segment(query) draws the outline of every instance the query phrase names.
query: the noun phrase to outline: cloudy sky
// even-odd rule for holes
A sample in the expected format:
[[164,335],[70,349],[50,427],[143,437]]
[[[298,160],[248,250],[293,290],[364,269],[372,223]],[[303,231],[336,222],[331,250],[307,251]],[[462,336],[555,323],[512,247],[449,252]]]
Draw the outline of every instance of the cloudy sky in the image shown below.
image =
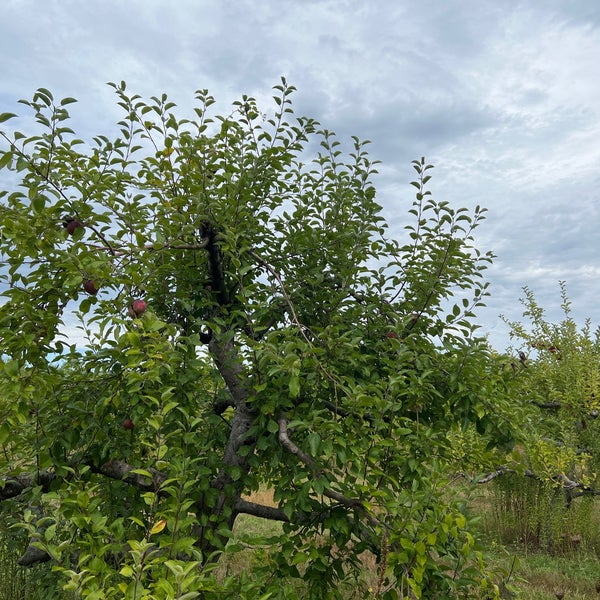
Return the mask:
[[566,282],[575,317],[600,326],[600,234],[600,2],[596,0],[551,0],[522,2],[505,0],[217,0],[4,0],[0,25],[0,112],[21,112],[16,100],[30,97],[37,87],[47,87],[56,97],[73,96],[81,101],[71,109],[77,133],[88,136],[107,131],[120,115],[106,82],[125,80],[131,90],[145,96],[166,92],[184,110],[192,104],[194,90],[207,87],[224,109],[244,92],[265,101],[283,74],[297,89],[295,111],[315,118],[343,139],[352,135],[371,140],[371,156],[384,162],[375,183],[392,228],[401,232],[412,197],[410,161],[424,155],[436,166],[432,187],[436,199],[470,207],[479,204],[489,209],[488,218],[477,234],[477,245],[498,255],[489,275],[492,296],[479,315],[483,330],[499,350],[509,345],[508,331],[497,315],[519,320],[523,285],[531,288],[552,319],[560,319],[559,279]]

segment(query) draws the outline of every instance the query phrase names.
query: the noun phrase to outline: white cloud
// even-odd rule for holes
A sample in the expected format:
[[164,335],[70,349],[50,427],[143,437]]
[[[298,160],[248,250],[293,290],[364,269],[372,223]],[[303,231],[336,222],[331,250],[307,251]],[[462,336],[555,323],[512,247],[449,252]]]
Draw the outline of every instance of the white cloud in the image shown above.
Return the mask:
[[499,3],[493,0],[405,3],[394,0],[366,3],[360,0],[281,1],[271,0],[184,0],[174,3],[163,0],[87,0],[13,0],[5,4],[0,29],[0,50],[3,56],[3,78],[0,87],[0,111],[15,111],[15,99],[30,96],[39,85],[51,89],[58,96],[76,96],[82,102],[71,107],[77,129],[89,135],[107,130],[121,115],[105,82],[126,80],[131,89],[146,96],[166,91],[185,111],[192,103],[194,89],[207,88],[224,106],[245,92],[265,102],[282,74],[297,87],[297,111],[315,117],[343,138],[353,134],[372,140],[371,155],[384,161],[378,182],[379,196],[395,230],[400,232],[412,199],[410,160],[425,155],[436,165],[432,187],[436,196],[457,204],[489,206],[489,217],[476,234],[482,248],[495,250],[499,257],[490,272],[493,296],[483,317],[485,329],[495,333],[498,345],[506,338],[496,314],[514,315],[523,284],[540,290],[540,303],[558,306],[557,281],[565,278],[576,309],[600,323],[600,309],[593,292],[600,265],[598,191],[600,180],[600,79],[594,76],[600,59],[600,6],[595,0],[549,1],[542,3]]

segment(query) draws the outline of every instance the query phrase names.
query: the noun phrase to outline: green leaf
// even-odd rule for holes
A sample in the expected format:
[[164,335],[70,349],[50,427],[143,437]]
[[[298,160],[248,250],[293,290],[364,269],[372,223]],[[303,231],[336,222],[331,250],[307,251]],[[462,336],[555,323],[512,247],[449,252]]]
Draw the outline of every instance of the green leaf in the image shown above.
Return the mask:
[[36,195],[32,200],[32,204],[33,210],[37,213],[39,213],[43,211],[45,206],[45,199],[44,197],[40,195]]
[[321,436],[315,432],[311,432],[307,437],[307,439],[311,455],[313,456],[317,456],[318,451],[321,441]]
[[17,114],[11,113],[5,112],[7,113],[1,113],[0,116],[0,123],[4,122],[10,119],[18,116]]
[[297,398],[300,393],[300,381],[298,375],[292,375],[289,380],[289,392],[291,398]]
[[4,168],[10,165],[12,161],[13,156],[12,152],[8,151],[4,151],[0,157],[0,169]]
[[10,377],[16,377],[19,373],[20,369],[19,360],[12,360],[5,363],[4,366],[5,373]]

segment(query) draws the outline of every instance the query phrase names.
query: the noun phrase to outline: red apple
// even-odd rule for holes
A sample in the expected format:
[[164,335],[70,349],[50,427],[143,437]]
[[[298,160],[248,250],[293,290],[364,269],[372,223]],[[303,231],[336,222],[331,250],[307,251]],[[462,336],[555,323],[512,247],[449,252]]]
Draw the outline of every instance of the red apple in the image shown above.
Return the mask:
[[134,424],[131,418],[125,418],[122,423],[122,427],[125,429],[129,430],[133,430],[134,428]]
[[88,294],[92,295],[96,295],[98,292],[98,290],[93,280],[86,280],[84,283],[84,289]]
[[392,339],[397,339],[398,337],[397,333],[395,332],[387,332],[386,335],[387,338]]
[[147,308],[147,304],[144,300],[140,299],[136,299],[130,304],[128,312],[133,319],[140,316],[145,312]]
[[68,234],[72,236],[77,228],[82,228],[84,227],[83,223],[75,219],[71,218],[66,220],[63,224],[66,227]]
[[552,353],[556,353],[558,349],[554,346],[550,346],[548,349],[548,351]]

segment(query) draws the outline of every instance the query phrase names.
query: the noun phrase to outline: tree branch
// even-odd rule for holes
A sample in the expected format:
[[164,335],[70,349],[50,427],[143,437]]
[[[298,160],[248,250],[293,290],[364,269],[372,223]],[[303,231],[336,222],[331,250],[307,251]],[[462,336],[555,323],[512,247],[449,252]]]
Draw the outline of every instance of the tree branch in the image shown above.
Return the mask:
[[246,514],[261,518],[277,521],[286,522],[292,522],[287,516],[284,511],[278,508],[260,504],[248,501],[242,498],[239,498],[234,505],[234,511],[240,514]]
[[55,471],[47,470],[33,475],[26,473],[22,473],[14,477],[2,477],[0,488],[0,500],[6,500],[20,495],[26,490],[41,484],[44,491],[48,491],[50,484],[56,477]]
[[[278,419],[279,430],[278,437],[279,441],[283,447],[296,456],[307,466],[311,468],[316,478],[321,477],[321,472],[316,466],[312,457],[303,451],[290,440],[288,432],[288,420],[283,412]],[[370,523],[377,526],[381,523],[366,511],[361,500],[349,498],[334,490],[329,489],[325,489],[322,494],[328,498],[335,501],[348,508],[359,509]]]
[[547,409],[557,409],[561,408],[562,404],[559,402],[543,402],[531,401],[533,402],[531,403],[540,408]]
[[[95,466],[92,462],[88,464],[92,472],[114,479],[123,481],[143,491],[154,491],[160,494],[159,487],[167,479],[166,475],[154,469],[143,469],[151,474],[151,478],[139,472],[133,472],[136,468],[122,461],[112,460],[100,466]],[[50,469],[34,475],[23,473],[15,477],[2,477],[3,486],[0,486],[0,500],[4,500],[18,496],[37,485],[41,485],[47,492],[51,483],[57,479],[56,473]],[[24,554],[17,560],[20,566],[30,567],[35,564],[52,560],[48,553],[34,545],[37,533],[33,537]]]
[[211,223],[206,222],[203,227],[202,236],[203,240],[206,239],[206,249],[208,253],[208,263],[211,282],[213,289],[217,294],[218,301],[220,306],[228,306],[231,302],[230,297],[225,280],[225,275],[223,265],[223,257],[220,246],[217,241],[217,233]]
[[[559,484],[565,491],[580,490],[571,497],[577,497],[585,495],[600,495],[600,490],[571,479],[564,474],[560,474],[550,478],[554,483]],[[476,481],[480,484],[485,484],[500,476],[508,474],[518,473],[516,470],[509,467],[501,467],[482,478]],[[523,472],[524,476],[541,481],[541,477],[533,471],[528,469]]]
[[153,468],[145,469],[139,469],[146,471],[151,474],[151,478],[139,472],[135,472],[138,468],[119,460],[111,460],[98,467],[92,464],[87,464],[93,472],[100,474],[113,479],[120,480],[144,491],[159,491],[161,485],[167,479],[167,475]]

